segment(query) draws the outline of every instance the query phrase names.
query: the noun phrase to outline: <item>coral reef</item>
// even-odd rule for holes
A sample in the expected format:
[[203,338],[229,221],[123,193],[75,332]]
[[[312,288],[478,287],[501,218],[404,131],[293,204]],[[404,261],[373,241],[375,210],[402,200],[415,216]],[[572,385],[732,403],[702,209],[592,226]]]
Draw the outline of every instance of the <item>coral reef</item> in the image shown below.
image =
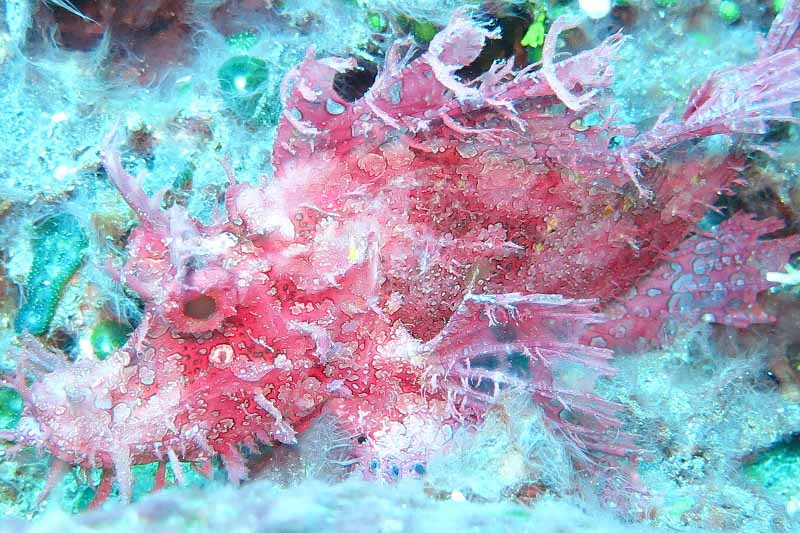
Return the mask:
[[[69,467],[102,471],[92,506],[99,506],[111,493],[114,480],[123,501],[132,498],[136,466],[157,463],[154,488],[164,487],[168,474],[183,485],[188,464],[209,476],[219,458],[235,485],[279,464],[280,450],[298,448],[328,425],[324,457],[344,474],[390,482],[419,478],[477,501],[508,496],[530,501],[548,494],[593,496],[630,518],[650,516],[660,484],[636,467],[660,442],[641,420],[659,421],[658,408],[621,393],[597,393],[598,384],[615,375],[611,352],[648,349],[672,339],[683,323],[743,328],[775,322],[777,314],[760,299],[795,271],[788,265],[800,242],[778,218],[723,212],[716,224],[707,222],[709,210],[744,184],[741,175],[758,143],[774,121],[794,121],[790,106],[800,100],[799,2],[789,1],[749,63],[713,72],[690,93],[685,112],[674,118],[668,108],[641,134],[618,117],[613,105],[614,59],[625,48],[622,33],[612,34],[597,45],[562,60],[559,39],[578,24],[568,17],[555,18],[536,42],[542,62],[521,66],[519,56],[470,71],[503,29],[459,9],[439,33],[424,24],[412,32],[426,49],[405,38],[392,43],[380,68],[360,59],[317,58],[312,48],[281,84],[282,111],[266,107],[275,84],[268,63],[250,54],[258,38],[243,35],[216,73],[223,99],[247,128],[264,128],[279,118],[271,160],[274,176],[239,180],[237,165],[222,156],[215,171],[229,183],[203,217],[192,217],[182,189],[200,165],[184,166],[171,187],[146,183],[151,163],[172,143],[201,138],[192,149],[210,153],[211,122],[176,118],[170,125],[174,140],[131,121],[119,121],[100,146],[103,170],[139,221],[124,241],[125,265],[109,262],[110,273],[144,304],[143,316],[133,332],[101,315],[87,344],[97,357],[68,357],[35,338],[46,331],[59,293],[82,259],[82,246],[63,248],[60,257],[36,253],[33,272],[53,277],[39,284],[31,273],[29,300],[18,314],[19,346],[11,351],[17,370],[2,382],[18,391],[24,404],[19,422],[0,436],[15,443],[8,456],[29,446],[50,452],[55,459],[42,498]],[[494,483],[458,480],[448,458],[469,471],[481,462],[477,449],[501,458]],[[727,528],[741,525],[698,504],[694,512]],[[241,25],[229,16],[241,2],[220,3],[217,24]],[[675,467],[692,449],[682,441],[665,469]],[[64,228],[77,243],[87,224],[77,220]],[[734,454],[710,456],[707,463],[729,468]],[[639,385],[627,361],[620,365],[632,391]],[[273,449],[271,463],[254,459],[262,445]],[[748,442],[739,455],[781,437],[773,432],[767,442]],[[499,437],[474,432],[481,424],[497,428]],[[281,14],[300,24],[300,11],[286,7]],[[41,266],[43,260],[58,262],[58,273]],[[48,299],[33,299],[49,282]],[[48,311],[31,318],[32,305]],[[715,428],[711,414],[702,423]]]
[[268,482],[260,481],[238,490],[216,487],[210,500],[200,491],[188,491],[183,498],[173,491],[164,492],[135,505],[80,517],[73,517],[60,513],[51,513],[32,523],[19,520],[5,522],[8,527],[21,533],[33,533],[57,530],[80,531],[119,531],[144,532],[163,529],[205,531],[234,530],[246,531],[269,530],[283,531],[350,530],[354,523],[369,524],[369,528],[376,531],[397,531],[436,532],[445,527],[464,529],[554,533],[577,532],[641,532],[650,530],[636,525],[623,525],[601,509],[581,507],[577,502],[546,500],[534,509],[513,502],[477,503],[438,501],[425,495],[421,485],[407,480],[393,486],[383,486],[355,480],[332,486],[319,482],[307,482],[287,490]]

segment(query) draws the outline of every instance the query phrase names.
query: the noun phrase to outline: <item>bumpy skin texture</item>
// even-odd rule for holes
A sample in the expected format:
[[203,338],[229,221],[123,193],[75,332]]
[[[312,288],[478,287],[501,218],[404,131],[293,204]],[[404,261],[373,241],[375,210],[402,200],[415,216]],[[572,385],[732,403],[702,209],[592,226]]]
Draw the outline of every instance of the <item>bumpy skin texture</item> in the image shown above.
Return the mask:
[[742,328],[753,324],[774,322],[775,318],[761,309],[757,300],[758,295],[775,284],[766,280],[766,274],[775,266],[787,264],[791,254],[800,250],[800,235],[776,240],[758,240],[759,236],[784,228],[784,224],[776,219],[757,220],[743,213],[738,213],[706,233],[699,233],[688,238],[666,256],[662,264],[628,290],[626,294],[604,307],[609,321],[592,325],[583,337],[589,345],[629,350],[647,347],[647,342],[666,340],[680,322],[706,321]]
[[[256,441],[291,444],[315,417],[329,413],[352,438],[355,470],[382,477],[421,475],[427,457],[446,448],[454,426],[479,423],[501,390],[512,386],[529,392],[573,451],[576,466],[588,471],[638,453],[631,437],[619,431],[618,407],[591,392],[594,377],[612,375],[610,350],[587,343],[615,326],[593,334],[586,329],[602,319],[599,311],[659,267],[666,251],[685,256],[685,238],[717,193],[735,177],[739,160],[675,148],[676,143],[716,133],[755,132],[777,110],[761,101],[797,101],[799,83],[779,89],[779,81],[800,78],[800,52],[776,48],[758,61],[782,67],[771,72],[758,62],[728,76],[761,75],[758,94],[714,81],[706,85],[680,123],[661,119],[653,131],[614,151],[608,147],[612,136],[634,134],[610,122],[587,127],[581,118],[604,105],[599,96],[612,80],[610,61],[621,37],[615,35],[595,49],[553,64],[557,37],[570,23],[556,20],[543,48],[543,67],[537,72],[513,72],[510,64],[500,64],[467,85],[454,74],[475,59],[486,39],[495,37],[460,11],[420,56],[406,42],[394,45],[373,87],[356,102],[345,102],[333,91],[333,76],[356,65],[341,59],[314,60],[312,54],[288,76],[284,89],[285,111],[276,142],[274,180],[257,186],[232,183],[226,198],[227,214],[210,226],[199,226],[177,207],[162,212],[159,198],[147,198],[121,165],[110,139],[103,157],[109,175],[142,220],[129,241],[127,262],[119,277],[146,301],[146,317],[127,345],[101,362],[53,363],[54,357],[26,337],[21,368],[49,360],[52,372],[40,375],[30,389],[17,380],[28,405],[14,439],[47,449],[62,461],[115,471],[123,497],[130,495],[130,464],[169,460],[180,477],[180,461],[201,462],[220,454],[233,481],[247,476],[238,448]],[[791,244],[748,241],[746,275],[756,277],[763,252],[768,270],[779,270]],[[586,379],[568,386],[558,377],[561,363],[583,365]],[[649,317],[647,334],[653,341],[668,312]],[[750,236],[772,229],[774,223],[747,222]],[[638,331],[635,316],[622,313],[630,332]],[[796,6],[790,1],[787,10],[797,25]],[[669,161],[657,163],[668,148]],[[759,278],[750,287],[767,287]]]

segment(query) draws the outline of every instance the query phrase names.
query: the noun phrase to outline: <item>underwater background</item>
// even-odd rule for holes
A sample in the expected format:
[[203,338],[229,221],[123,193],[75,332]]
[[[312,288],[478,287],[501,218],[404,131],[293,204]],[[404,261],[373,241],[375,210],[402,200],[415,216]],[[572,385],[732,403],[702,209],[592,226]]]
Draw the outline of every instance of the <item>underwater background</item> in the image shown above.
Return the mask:
[[753,0],[305,0],[0,0],[0,531],[554,531],[800,531],[800,264],[797,103],[800,99],[800,2]]

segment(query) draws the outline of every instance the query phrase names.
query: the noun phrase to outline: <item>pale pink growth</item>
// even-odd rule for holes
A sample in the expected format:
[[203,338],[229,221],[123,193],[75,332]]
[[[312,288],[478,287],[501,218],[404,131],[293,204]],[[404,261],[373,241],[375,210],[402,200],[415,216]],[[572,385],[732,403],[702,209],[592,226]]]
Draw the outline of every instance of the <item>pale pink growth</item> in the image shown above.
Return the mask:
[[[413,46],[404,56],[400,49],[408,43],[395,43],[387,55],[385,64],[372,86],[362,99],[352,103],[343,101],[333,90],[333,77],[338,71],[323,61],[315,61],[310,53],[301,65],[289,75],[296,85],[291,90],[286,85],[284,96],[287,118],[279,127],[275,164],[279,169],[284,160],[293,159],[335,145],[340,153],[363,143],[367,136],[380,139],[406,129],[411,135],[401,137],[408,146],[421,151],[437,153],[435,134],[442,123],[462,134],[487,132],[467,126],[471,115],[489,112],[503,117],[505,124],[490,133],[525,131],[527,127],[515,109],[515,102],[535,98],[558,97],[571,108],[587,111],[596,104],[594,97],[598,89],[609,86],[614,79],[610,63],[622,41],[619,34],[610,37],[594,50],[581,53],[558,63],[554,63],[555,45],[559,31],[570,27],[566,20],[557,21],[548,37],[547,65],[541,73],[513,72],[511,63],[498,64],[472,83],[465,84],[453,75],[457,70],[473,61],[488,38],[497,37],[470,20],[466,11],[454,13],[449,25],[436,36],[426,52],[412,61]],[[310,86],[322,102],[334,102],[340,109],[335,114],[327,111],[324,105],[312,104],[303,96]],[[565,128],[579,115],[571,115],[562,125],[536,129],[553,142],[561,127]],[[375,115],[379,122],[368,120],[362,124],[361,117]],[[579,84],[585,92],[577,97],[572,92]]]
[[[42,371],[51,372],[63,369],[67,366],[67,361],[62,354],[57,354],[48,350],[38,338],[25,331],[19,337],[19,342],[22,349],[19,353],[17,360],[18,368],[25,368],[31,370],[35,375],[40,376]],[[17,379],[17,385],[23,385],[19,391],[23,395],[27,385]],[[27,363],[32,363],[39,368],[30,368]],[[20,372],[16,373],[19,377]]]
[[[541,71],[532,71],[535,64],[514,73],[512,63],[496,64],[488,71],[479,77],[481,90],[487,102],[493,107],[503,107],[514,110],[514,102],[537,98],[556,97],[572,111],[581,111],[584,113],[568,114],[573,119],[592,109],[599,109],[600,98],[585,97],[590,95],[595,96],[602,89],[609,87],[615,78],[612,63],[625,38],[619,33],[610,36],[594,49],[581,52],[556,63],[555,58],[558,32],[572,27],[573,22],[563,16],[551,28],[546,38],[548,57],[547,68],[543,65]],[[584,92],[577,96],[571,92],[580,86]],[[553,129],[549,134],[560,134],[559,130]]]
[[120,497],[123,502],[129,502],[132,494],[133,476],[131,468],[132,464],[130,452],[127,446],[119,444],[111,451],[111,458],[114,468],[114,472],[118,487]]
[[180,486],[184,486],[186,483],[185,475],[181,464],[179,460],[178,456],[172,447],[167,447],[167,453],[168,457],[170,466],[175,478]]
[[767,122],[772,120],[798,122],[797,118],[791,115],[790,105],[800,100],[800,50],[795,48],[797,31],[800,26],[800,7],[795,0],[786,3],[783,13],[774,23],[759,57],[752,63],[715,72],[699,87],[693,90],[682,118],[679,122],[666,120],[663,113],[654,128],[639,137],[623,152],[623,163],[628,174],[634,179],[642,174],[636,167],[647,158],[658,158],[658,154],[668,148],[689,140],[719,134],[761,134],[767,131]]
[[127,203],[137,214],[142,222],[166,230],[167,224],[165,213],[161,208],[162,195],[158,194],[151,198],[142,190],[139,180],[129,174],[123,168],[119,151],[114,146],[116,137],[119,127],[119,121],[105,138],[101,147],[101,158],[109,179],[120,192]]
[[319,361],[324,364],[330,361],[330,357],[334,350],[334,344],[331,338],[329,330],[319,325],[311,323],[289,322],[288,325],[289,328],[309,335],[315,344],[315,353]]
[[558,36],[565,31],[577,26],[577,22],[562,16],[553,22],[546,36],[542,51],[542,68],[541,72],[555,94],[568,108],[574,111],[578,111],[585,107],[588,103],[595,95],[596,91],[592,90],[580,96],[575,96],[560,80],[553,61],[555,56]]
[[274,418],[273,438],[278,441],[285,444],[297,444],[296,432],[284,418],[281,412],[272,401],[268,400],[262,393],[258,392],[253,396],[256,404]]
[[295,238],[295,229],[286,212],[286,203],[276,190],[268,191],[245,184],[238,184],[229,188],[226,194],[226,206],[230,220],[237,224],[244,224],[249,234],[256,238],[260,236],[268,237],[271,241],[290,242]]
[[433,38],[425,55],[427,62],[436,78],[443,86],[452,91],[459,103],[479,103],[481,99],[481,91],[476,88],[466,86],[454,76],[458,69],[473,62],[478,56],[482,49],[487,38],[499,38],[499,34],[490,32],[480,27],[471,20],[466,10],[462,10],[455,13],[447,26]]
[[762,43],[759,55],[759,58],[764,58],[792,48],[796,48],[800,39],[800,3],[796,0],[787,0],[774,20],[766,37]]
[[240,453],[232,444],[228,444],[227,450],[221,454],[221,456],[227,472],[229,481],[233,484],[237,486],[248,477],[248,470]]

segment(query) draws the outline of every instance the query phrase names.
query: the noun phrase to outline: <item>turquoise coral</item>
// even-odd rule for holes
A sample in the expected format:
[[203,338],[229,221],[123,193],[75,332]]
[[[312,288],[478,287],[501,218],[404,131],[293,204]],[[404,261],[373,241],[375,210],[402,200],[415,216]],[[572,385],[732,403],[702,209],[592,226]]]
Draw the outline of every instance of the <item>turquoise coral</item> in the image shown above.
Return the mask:
[[15,327],[18,332],[27,331],[34,335],[41,335],[47,332],[66,284],[74,274],[83,261],[88,244],[88,240],[77,219],[69,214],[63,213],[58,215],[48,218],[35,227],[33,241],[33,263],[25,286],[23,303],[16,318]]

